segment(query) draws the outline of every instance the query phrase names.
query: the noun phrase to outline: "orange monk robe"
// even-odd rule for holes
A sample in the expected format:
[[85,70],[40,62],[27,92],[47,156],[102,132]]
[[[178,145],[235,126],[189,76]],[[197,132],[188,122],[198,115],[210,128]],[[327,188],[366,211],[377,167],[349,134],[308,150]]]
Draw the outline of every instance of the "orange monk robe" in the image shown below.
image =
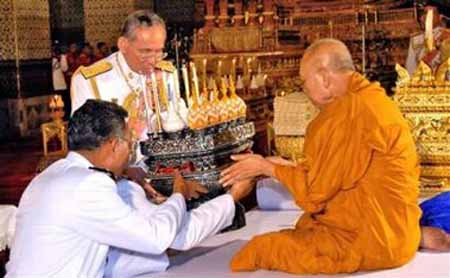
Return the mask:
[[335,273],[398,267],[411,260],[419,246],[420,236],[419,220],[421,212],[417,204],[419,167],[414,142],[408,127],[407,123],[396,106],[386,95],[378,83],[370,83],[359,74],[353,73],[347,94],[326,106],[308,128],[305,141],[305,162],[296,167],[276,166],[275,172],[278,180],[287,187],[297,203],[305,212],[294,228],[257,236],[235,255],[231,262],[232,271],[247,271],[259,269],[278,270],[293,273]]

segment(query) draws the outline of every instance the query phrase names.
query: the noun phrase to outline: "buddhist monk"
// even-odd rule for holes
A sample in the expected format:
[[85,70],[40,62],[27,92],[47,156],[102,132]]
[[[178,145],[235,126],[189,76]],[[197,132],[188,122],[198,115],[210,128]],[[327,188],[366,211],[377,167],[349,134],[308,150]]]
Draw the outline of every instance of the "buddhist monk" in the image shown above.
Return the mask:
[[288,189],[304,213],[293,228],[256,236],[245,245],[232,259],[230,264],[233,271],[253,271],[259,269],[275,270],[298,274],[335,273],[346,273],[398,267],[412,260],[418,248],[421,238],[419,222],[421,211],[418,205],[419,164],[414,142],[407,123],[397,107],[389,98],[378,82],[372,83],[355,71],[349,50],[342,42],[332,39],[323,39],[315,42],[305,51],[300,67],[300,75],[305,93],[320,110],[319,115],[308,125],[304,148],[305,160],[294,166],[286,165],[252,154],[232,157],[237,162],[222,172],[221,182],[226,187],[240,180],[263,175],[276,178]]

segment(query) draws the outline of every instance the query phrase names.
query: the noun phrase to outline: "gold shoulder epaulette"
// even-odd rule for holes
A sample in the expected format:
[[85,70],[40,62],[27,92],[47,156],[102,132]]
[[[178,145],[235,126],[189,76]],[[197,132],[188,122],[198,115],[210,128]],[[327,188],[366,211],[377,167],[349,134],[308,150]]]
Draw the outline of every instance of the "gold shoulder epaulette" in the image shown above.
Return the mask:
[[176,70],[175,66],[169,61],[163,60],[159,62],[158,62],[155,67],[158,69],[172,73],[173,72]]
[[89,79],[103,73],[110,71],[112,68],[112,64],[106,61],[100,61],[90,66],[86,67],[81,66],[79,70],[85,79]]

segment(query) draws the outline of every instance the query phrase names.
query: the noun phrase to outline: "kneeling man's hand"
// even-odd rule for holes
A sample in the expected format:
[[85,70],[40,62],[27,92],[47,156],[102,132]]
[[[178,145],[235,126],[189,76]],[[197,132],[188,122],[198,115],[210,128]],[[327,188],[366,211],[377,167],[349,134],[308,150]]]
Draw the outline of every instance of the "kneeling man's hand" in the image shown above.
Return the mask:
[[193,198],[198,198],[201,194],[205,194],[209,191],[203,186],[199,183],[195,181],[186,181],[181,175],[179,171],[175,171],[174,174],[174,178],[173,193],[181,193],[186,200],[190,200]]
[[127,178],[143,186],[146,184],[145,179],[147,175],[143,168],[136,166],[131,166],[126,169],[126,173]]
[[146,181],[143,186],[144,189],[148,199],[152,202],[156,204],[161,204],[167,200],[167,197],[163,195],[155,189],[154,188],[148,180],[148,182]]

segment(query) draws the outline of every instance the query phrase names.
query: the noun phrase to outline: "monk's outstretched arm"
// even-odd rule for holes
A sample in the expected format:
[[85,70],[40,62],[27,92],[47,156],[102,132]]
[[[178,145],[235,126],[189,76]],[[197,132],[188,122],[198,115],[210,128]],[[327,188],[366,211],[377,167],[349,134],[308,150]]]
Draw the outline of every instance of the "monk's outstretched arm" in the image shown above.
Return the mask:
[[302,165],[294,166],[290,166],[276,165],[274,169],[274,176],[279,182],[285,186],[294,198],[294,199],[299,206],[303,207],[305,199],[307,194],[305,178],[305,171]]
[[362,148],[363,129],[360,126],[362,121],[350,120],[343,122],[330,124],[320,128],[320,132],[314,134],[313,138],[307,138],[309,142],[305,142],[305,154],[306,158],[302,163],[295,167],[289,166],[276,165],[274,171],[274,175],[291,193],[299,206],[303,208],[306,212],[313,213],[321,211],[329,200],[333,198],[342,188],[348,189],[356,185],[354,184],[364,172],[370,160],[370,154],[367,149]]

